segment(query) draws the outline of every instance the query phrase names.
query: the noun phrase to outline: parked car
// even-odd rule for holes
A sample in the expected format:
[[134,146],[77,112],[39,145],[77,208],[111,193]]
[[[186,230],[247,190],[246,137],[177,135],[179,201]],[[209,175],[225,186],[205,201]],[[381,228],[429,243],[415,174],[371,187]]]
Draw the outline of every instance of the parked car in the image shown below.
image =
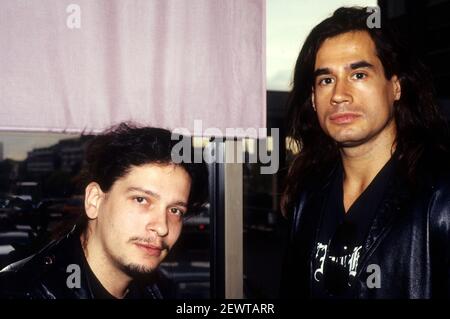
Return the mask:
[[12,230],[8,231],[0,232],[0,269],[1,269],[10,263],[15,261],[18,259],[14,257],[14,253],[16,249],[20,249],[27,246],[30,242],[30,233],[26,231]]

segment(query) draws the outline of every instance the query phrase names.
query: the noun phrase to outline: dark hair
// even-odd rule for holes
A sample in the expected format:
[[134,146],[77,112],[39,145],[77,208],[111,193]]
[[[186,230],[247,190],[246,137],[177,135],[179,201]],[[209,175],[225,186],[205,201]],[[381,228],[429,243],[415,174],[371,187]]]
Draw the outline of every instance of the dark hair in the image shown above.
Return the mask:
[[[447,165],[449,151],[448,140],[449,135],[446,122],[439,112],[434,99],[434,91],[431,84],[431,77],[425,66],[416,59],[401,41],[395,32],[382,17],[381,28],[368,28],[367,21],[372,12],[368,8],[354,7],[341,7],[335,11],[333,15],[320,23],[309,34],[298,57],[294,72],[293,87],[288,99],[288,134],[300,150],[289,169],[282,198],[282,210],[285,214],[292,209],[299,192],[312,183],[323,181],[339,158],[337,143],[324,133],[312,108],[311,96],[314,80],[313,75],[316,55],[323,42],[327,39],[347,32],[363,31],[369,34],[375,45],[377,55],[383,65],[385,77],[390,80],[394,74],[399,78],[401,86],[401,98],[394,103],[394,116],[397,129],[396,144],[396,155],[400,162],[399,168],[412,188],[419,184],[419,178],[430,161],[435,169]],[[429,154],[442,154],[442,156],[434,156]]]
[[[108,192],[116,181],[127,174],[132,167],[151,163],[164,164],[169,164],[173,163],[171,156],[173,146],[184,137],[178,134],[177,139],[171,140],[172,133],[166,129],[147,127],[138,127],[131,123],[122,123],[112,127],[94,138],[88,143],[85,153],[85,161],[80,178],[83,189],[91,182],[98,183],[103,192]],[[195,211],[205,204],[208,198],[208,171],[205,163],[194,163],[191,157],[191,163],[182,162],[175,164],[182,167],[191,177],[191,188],[188,203],[188,211]],[[87,224],[87,218],[84,213],[78,221],[79,228],[84,230]],[[192,149],[190,154],[194,153]]]

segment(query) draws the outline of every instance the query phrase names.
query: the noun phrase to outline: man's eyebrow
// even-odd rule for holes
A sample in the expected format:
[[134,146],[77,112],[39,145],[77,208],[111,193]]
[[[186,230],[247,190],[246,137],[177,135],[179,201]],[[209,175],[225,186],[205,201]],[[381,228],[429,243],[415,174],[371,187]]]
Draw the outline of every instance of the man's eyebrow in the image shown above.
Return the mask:
[[[149,195],[158,199],[162,198],[161,197],[160,195],[150,190],[139,187],[129,187],[128,189],[127,187],[127,192],[131,192],[136,191],[145,193]],[[181,206],[185,208],[189,207],[188,206],[188,204],[183,201],[177,201],[171,204],[172,205]]]
[[161,197],[160,195],[150,190],[139,187],[129,187],[128,189],[127,187],[127,192],[129,192],[136,191],[145,193],[149,195],[158,199]]
[[315,70],[313,74],[314,78],[315,78],[321,75],[331,74],[331,72],[329,68],[319,68]]
[[171,204],[177,206],[182,206],[182,207],[186,208],[188,207],[187,203],[186,203],[182,201],[178,201]]
[[[349,64],[349,66],[348,67],[353,70],[361,68],[374,68],[374,65],[364,60],[362,60]],[[315,70],[313,75],[314,77],[315,78],[321,75],[324,75],[331,74],[331,70],[329,68],[325,67],[326,68],[319,68]]]
[[374,68],[374,65],[364,60],[360,60],[362,61],[355,62],[350,64],[350,69],[355,70],[355,69],[364,68]]

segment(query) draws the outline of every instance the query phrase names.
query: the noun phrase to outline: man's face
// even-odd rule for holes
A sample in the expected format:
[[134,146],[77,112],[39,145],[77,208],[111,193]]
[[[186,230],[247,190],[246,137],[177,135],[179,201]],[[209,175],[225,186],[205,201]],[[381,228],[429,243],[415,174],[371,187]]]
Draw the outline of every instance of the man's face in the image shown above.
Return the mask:
[[342,146],[349,147],[363,144],[371,140],[388,129],[395,131],[395,121],[393,121],[393,103],[400,98],[400,83],[395,75],[390,79],[386,79],[382,64],[376,54],[376,47],[369,34],[363,31],[345,33],[325,40],[317,52],[315,63],[315,77],[312,100],[315,106],[319,122],[324,132],[332,138]]
[[102,250],[101,255],[105,262],[131,276],[138,274],[147,274],[156,268],[166,256],[179,237],[182,227],[182,216],[186,212],[191,183],[190,175],[181,167],[174,165],[144,164],[146,165],[132,167],[126,176],[117,179],[108,193],[101,193],[96,210],[96,218],[93,232],[89,236],[89,240],[96,240],[96,246]]

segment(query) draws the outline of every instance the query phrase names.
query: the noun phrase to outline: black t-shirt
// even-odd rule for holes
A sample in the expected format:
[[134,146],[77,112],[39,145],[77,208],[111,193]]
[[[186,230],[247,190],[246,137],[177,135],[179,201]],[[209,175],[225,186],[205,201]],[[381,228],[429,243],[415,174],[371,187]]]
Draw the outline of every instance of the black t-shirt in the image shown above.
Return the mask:
[[385,191],[396,165],[396,161],[393,156],[385,165],[359,197],[355,201],[346,214],[343,202],[343,168],[340,162],[334,175],[328,196],[323,205],[322,219],[313,257],[313,264],[314,270],[313,274],[312,293],[314,298],[345,298],[350,297],[350,286],[357,273],[361,250],[373,221],[378,207],[384,196]]
[[[118,299],[108,292],[95,275],[89,265],[85,257],[84,253],[81,255],[83,256],[84,268],[86,271],[86,275],[88,283],[93,295],[93,299]],[[132,282],[128,288],[128,291],[124,298],[125,299],[142,299],[142,294],[140,288],[136,283]]]
[[83,268],[85,271],[87,282],[92,293],[94,299],[118,299],[115,297],[107,291],[95,275],[92,270],[88,263],[83,250],[81,249],[80,248],[81,257],[82,255]]

